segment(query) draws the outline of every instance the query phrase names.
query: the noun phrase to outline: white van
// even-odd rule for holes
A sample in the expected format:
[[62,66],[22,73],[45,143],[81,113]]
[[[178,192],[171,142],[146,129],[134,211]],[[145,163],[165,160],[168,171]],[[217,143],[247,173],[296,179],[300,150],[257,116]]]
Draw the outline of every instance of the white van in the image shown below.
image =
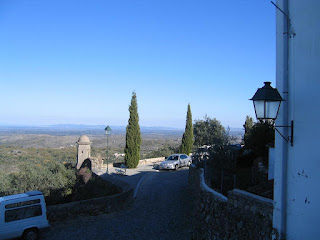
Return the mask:
[[40,230],[46,229],[50,226],[47,219],[46,214],[46,206],[43,194],[39,191],[31,191],[25,193],[1,197],[0,198],[0,240],[21,237],[24,239],[38,239]]

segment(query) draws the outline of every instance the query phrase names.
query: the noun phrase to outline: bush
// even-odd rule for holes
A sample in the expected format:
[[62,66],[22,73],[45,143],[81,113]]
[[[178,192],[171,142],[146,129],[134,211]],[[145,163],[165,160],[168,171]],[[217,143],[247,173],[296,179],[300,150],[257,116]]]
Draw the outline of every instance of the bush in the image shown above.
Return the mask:
[[268,164],[268,150],[270,146],[273,147],[274,145],[275,137],[275,133],[274,122],[272,121],[261,121],[256,123],[255,123],[247,134],[246,138],[245,139],[245,149],[252,150],[254,154],[254,158],[258,157],[262,157],[263,159],[263,163],[267,168]]
[[205,116],[204,120],[195,120],[195,124],[193,125],[194,133],[194,145],[198,146],[199,147],[205,145],[211,146],[218,145],[224,145],[228,143],[228,134],[225,129],[217,119],[213,118],[213,119],[207,116]]
[[175,153],[178,153],[179,149],[179,147],[178,147],[165,146],[161,148],[153,151],[147,154],[146,157],[147,158],[152,158],[163,157],[167,157]]
[[[74,200],[111,195],[117,193],[115,187],[96,176],[89,180],[87,184],[80,184],[76,176],[76,169],[73,167],[76,163],[76,148],[54,149],[45,149],[27,148],[7,146],[0,146],[0,162],[1,166],[0,173],[0,196],[11,195],[33,190],[39,190],[43,192],[47,204],[50,205],[70,202]],[[109,156],[110,160],[114,156]],[[73,196],[77,193],[76,197]],[[81,188],[80,190],[76,188]]]
[[1,177],[0,192],[1,195],[10,195],[15,194],[22,193],[27,191],[38,190],[42,191],[46,199],[47,204],[54,204],[64,202],[68,195],[71,195],[72,191],[76,178],[75,171],[72,169],[68,169],[61,163],[53,161],[48,161],[41,164],[36,164],[32,165],[28,164],[24,164],[20,165],[19,170],[21,171],[8,174]]

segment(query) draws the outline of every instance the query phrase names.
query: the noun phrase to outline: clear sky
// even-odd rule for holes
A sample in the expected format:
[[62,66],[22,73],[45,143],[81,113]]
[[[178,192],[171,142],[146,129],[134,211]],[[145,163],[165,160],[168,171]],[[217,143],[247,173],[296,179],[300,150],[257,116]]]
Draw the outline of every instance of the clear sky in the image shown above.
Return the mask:
[[141,126],[162,126],[184,128],[188,103],[190,103],[194,119],[203,119],[204,115],[220,120],[224,126],[242,127],[246,115],[254,116],[253,104],[249,100],[264,81],[271,81],[275,86],[275,7],[267,0],[111,0],[0,0],[0,81],[1,85],[0,124],[41,125],[55,124],[126,125],[129,117],[128,109],[133,91],[137,92],[138,108]]

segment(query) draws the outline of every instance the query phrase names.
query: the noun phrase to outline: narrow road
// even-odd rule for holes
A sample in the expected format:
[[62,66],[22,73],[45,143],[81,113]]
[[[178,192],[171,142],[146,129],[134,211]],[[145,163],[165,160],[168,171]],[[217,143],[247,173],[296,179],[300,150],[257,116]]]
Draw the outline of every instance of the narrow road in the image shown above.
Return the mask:
[[[187,184],[188,169],[184,168],[177,171],[163,171],[159,172],[151,169],[140,176],[144,177],[137,192],[137,196],[133,206],[119,212],[108,214],[104,214],[97,216],[90,216],[78,217],[72,220],[67,220],[63,222],[53,223],[50,231],[41,236],[42,239],[140,239],[189,239],[189,218],[188,214],[191,206],[191,200],[188,193]],[[135,178],[135,185],[137,181]]]

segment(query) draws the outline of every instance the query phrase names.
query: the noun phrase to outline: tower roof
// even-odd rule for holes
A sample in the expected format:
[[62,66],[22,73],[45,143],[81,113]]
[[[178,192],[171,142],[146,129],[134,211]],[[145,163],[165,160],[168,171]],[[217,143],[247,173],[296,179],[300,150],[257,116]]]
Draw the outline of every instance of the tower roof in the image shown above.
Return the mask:
[[87,137],[89,136],[83,135],[81,136],[79,137],[81,138],[79,138],[77,143],[80,144],[90,144],[91,143],[89,138]]

